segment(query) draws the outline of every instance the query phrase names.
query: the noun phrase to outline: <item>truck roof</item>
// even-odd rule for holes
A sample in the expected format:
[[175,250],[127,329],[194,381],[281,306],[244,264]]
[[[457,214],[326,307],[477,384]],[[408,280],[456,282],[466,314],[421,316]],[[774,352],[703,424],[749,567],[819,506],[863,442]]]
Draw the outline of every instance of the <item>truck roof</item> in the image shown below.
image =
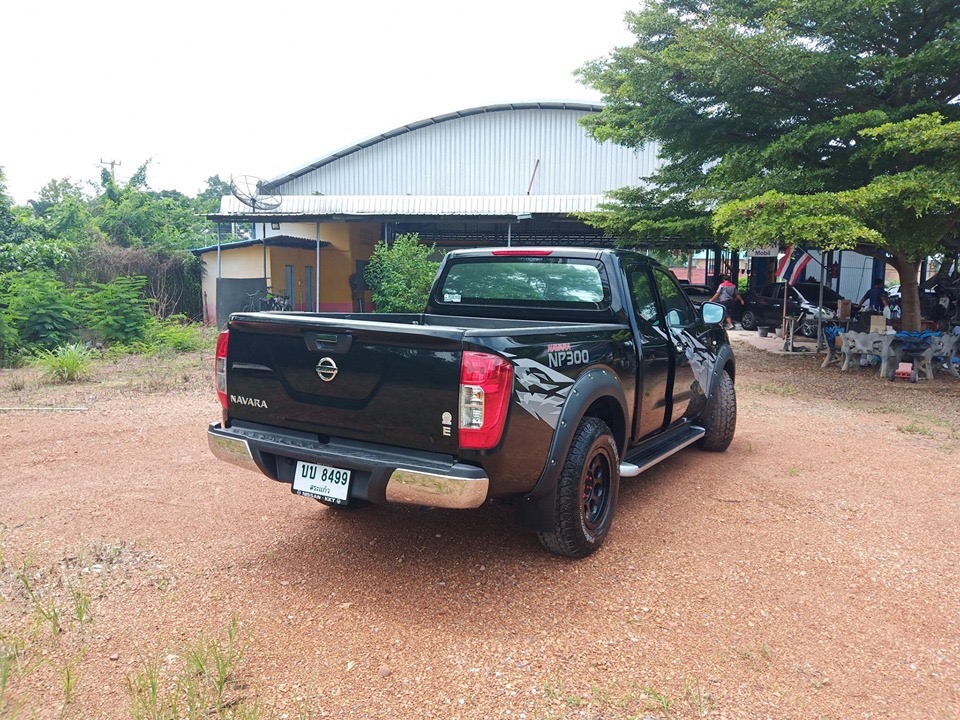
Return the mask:
[[605,255],[632,256],[651,260],[648,256],[633,250],[602,248],[591,248],[560,246],[526,246],[522,247],[508,247],[458,249],[448,252],[446,256],[452,258],[475,257],[512,256],[521,257],[555,256],[585,259],[597,259]]

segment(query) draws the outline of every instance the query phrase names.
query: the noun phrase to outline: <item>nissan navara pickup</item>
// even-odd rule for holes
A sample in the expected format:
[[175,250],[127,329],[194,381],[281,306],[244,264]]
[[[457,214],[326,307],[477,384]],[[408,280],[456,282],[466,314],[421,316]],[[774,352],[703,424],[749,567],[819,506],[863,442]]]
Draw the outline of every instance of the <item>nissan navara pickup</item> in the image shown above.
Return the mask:
[[510,248],[452,251],[443,258],[423,314],[261,312],[232,314],[216,345],[216,381],[223,417],[208,429],[209,446],[216,457],[286,484],[295,493],[334,507],[371,503],[396,503],[468,510],[494,500],[513,504],[517,521],[536,532],[545,549],[569,557],[584,557],[601,547],[611,532],[621,478],[635,476],[688,445],[721,452],[731,443],[736,426],[735,359],[721,324],[726,310],[711,301],[695,308],[671,272],[644,254],[616,249]]

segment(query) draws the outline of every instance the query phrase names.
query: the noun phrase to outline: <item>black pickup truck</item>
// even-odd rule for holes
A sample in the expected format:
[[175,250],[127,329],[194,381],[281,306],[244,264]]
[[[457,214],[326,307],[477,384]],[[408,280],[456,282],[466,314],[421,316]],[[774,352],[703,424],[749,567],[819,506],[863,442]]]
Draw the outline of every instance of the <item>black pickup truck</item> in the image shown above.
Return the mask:
[[600,548],[610,532],[621,477],[634,476],[693,442],[705,450],[724,451],[733,439],[736,424],[735,359],[722,326],[724,307],[709,302],[696,310],[672,274],[654,260],[635,252],[603,249],[529,248],[455,251],[445,255],[423,314],[241,313],[233,314],[217,346],[216,381],[224,417],[208,429],[209,446],[217,457],[289,485],[293,492],[335,507],[365,503],[402,503],[448,508],[474,508],[493,499],[514,503],[518,522],[537,531],[548,551],[581,558]]

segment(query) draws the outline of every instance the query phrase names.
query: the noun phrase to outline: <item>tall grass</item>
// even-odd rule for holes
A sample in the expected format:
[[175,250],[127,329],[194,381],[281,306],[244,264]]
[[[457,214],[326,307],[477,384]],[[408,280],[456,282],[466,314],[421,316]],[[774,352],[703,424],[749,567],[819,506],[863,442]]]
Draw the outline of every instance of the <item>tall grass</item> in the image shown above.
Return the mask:
[[90,352],[80,343],[61,345],[53,350],[38,350],[33,360],[33,364],[40,369],[49,381],[60,383],[76,382],[89,378],[92,370],[92,357]]

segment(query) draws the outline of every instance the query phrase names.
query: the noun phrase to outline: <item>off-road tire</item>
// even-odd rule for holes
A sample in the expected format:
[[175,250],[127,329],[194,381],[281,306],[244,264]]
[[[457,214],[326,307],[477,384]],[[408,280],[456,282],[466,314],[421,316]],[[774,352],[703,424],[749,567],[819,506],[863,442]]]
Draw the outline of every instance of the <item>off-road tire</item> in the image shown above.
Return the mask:
[[719,452],[725,451],[731,443],[735,433],[737,410],[735,389],[733,379],[725,369],[718,382],[710,407],[709,412],[703,423],[706,433],[699,441],[699,447],[704,450]]
[[756,316],[753,310],[745,309],[741,311],[740,320],[740,325],[745,330],[755,330],[758,326]]
[[558,480],[557,501],[552,532],[538,532],[541,545],[552,553],[573,558],[582,558],[598,550],[608,538],[615,512],[619,487],[619,457],[615,440],[608,426],[601,419],[586,417],[580,422]]

